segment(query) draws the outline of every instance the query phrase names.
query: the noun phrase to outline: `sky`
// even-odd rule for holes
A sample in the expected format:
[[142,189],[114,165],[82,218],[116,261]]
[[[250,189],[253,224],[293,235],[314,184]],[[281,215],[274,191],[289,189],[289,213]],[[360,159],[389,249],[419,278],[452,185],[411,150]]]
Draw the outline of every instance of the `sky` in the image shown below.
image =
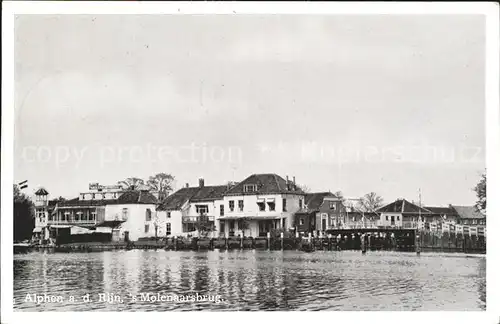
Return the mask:
[[254,173],[274,173],[292,178],[312,191],[342,191],[346,197],[356,198],[374,190],[388,203],[398,198],[418,201],[419,189],[424,205],[473,205],[476,199],[473,189],[485,167],[485,45],[484,20],[483,16],[395,15],[225,15],[190,16],[184,15],[20,15],[15,20],[15,137],[14,181],[28,180],[32,191],[43,185],[53,197],[73,197],[88,190],[89,182],[111,185],[128,177],[146,178],[160,172],[172,173],[177,190],[187,183],[194,187],[202,176],[206,185],[222,184],[232,180],[239,181]]

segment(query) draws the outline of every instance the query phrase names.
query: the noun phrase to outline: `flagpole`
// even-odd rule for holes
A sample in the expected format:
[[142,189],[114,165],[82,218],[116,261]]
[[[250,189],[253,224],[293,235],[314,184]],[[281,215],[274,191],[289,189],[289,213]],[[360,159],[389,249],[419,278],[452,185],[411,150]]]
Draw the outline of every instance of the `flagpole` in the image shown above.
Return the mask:
[[419,222],[422,222],[421,211],[422,206],[421,201],[421,188],[419,188]]

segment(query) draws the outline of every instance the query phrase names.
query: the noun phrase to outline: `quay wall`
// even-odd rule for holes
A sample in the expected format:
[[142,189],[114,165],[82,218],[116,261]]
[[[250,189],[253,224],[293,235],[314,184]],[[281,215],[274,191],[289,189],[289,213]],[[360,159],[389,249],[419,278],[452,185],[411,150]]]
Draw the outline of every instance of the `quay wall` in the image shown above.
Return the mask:
[[298,237],[290,235],[286,237],[259,237],[199,238],[168,238],[141,240],[127,243],[123,242],[88,242],[61,244],[55,246],[34,246],[35,249],[49,248],[58,251],[100,251],[118,249],[155,249],[180,250],[247,249],[287,250],[302,250],[306,251],[325,250],[331,251],[354,250],[370,251],[435,252],[482,253],[486,253],[486,237],[482,235],[450,232],[437,232],[412,230],[406,229],[402,230],[356,229],[340,229],[329,231],[328,235],[313,237]]

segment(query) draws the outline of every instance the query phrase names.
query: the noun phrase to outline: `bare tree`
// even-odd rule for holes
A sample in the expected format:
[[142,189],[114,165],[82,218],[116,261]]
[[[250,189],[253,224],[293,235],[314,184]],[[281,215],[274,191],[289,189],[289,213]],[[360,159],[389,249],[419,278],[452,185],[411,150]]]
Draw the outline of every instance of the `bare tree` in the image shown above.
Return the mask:
[[359,199],[359,203],[358,208],[363,211],[366,212],[373,212],[379,208],[383,206],[383,198],[374,192],[371,192],[364,195],[364,196]]
[[136,190],[142,186],[144,185],[144,180],[140,178],[136,177],[130,177],[126,179],[118,182],[118,185],[120,185],[126,190]]
[[152,190],[158,192],[158,200],[161,201],[167,197],[169,192],[172,191],[172,184],[175,178],[171,174],[163,173],[158,173],[157,175],[151,176],[147,182],[147,186]]

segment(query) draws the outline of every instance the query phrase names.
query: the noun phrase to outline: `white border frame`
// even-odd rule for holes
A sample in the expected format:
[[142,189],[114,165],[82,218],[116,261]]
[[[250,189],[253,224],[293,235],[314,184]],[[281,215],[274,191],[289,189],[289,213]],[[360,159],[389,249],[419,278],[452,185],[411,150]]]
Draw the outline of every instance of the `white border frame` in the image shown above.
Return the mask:
[[[83,323],[106,320],[113,322],[154,320],[163,321],[219,320],[229,319],[246,322],[258,320],[297,320],[310,321],[311,313],[251,312],[241,316],[226,317],[208,312],[198,313],[169,314],[167,319],[164,314],[132,312],[123,313],[113,312],[85,312],[77,316],[71,312],[53,312],[35,313],[13,312],[12,307],[13,272],[12,219],[12,188],[13,181],[22,179],[13,179],[14,71],[14,14],[204,14],[275,14],[417,14],[480,14],[486,16],[486,129],[487,133],[486,146],[488,181],[487,193],[489,197],[500,197],[499,152],[500,147],[499,132],[500,117],[499,112],[499,8],[496,2],[451,2],[445,3],[419,2],[397,3],[351,2],[322,2],[266,2],[215,2],[209,3],[169,2],[31,2],[3,2],[2,21],[2,147],[1,162],[2,172],[1,183],[2,187],[1,220],[1,254],[2,274],[1,278],[2,296],[1,300],[2,322],[8,323],[61,321]],[[369,320],[370,322],[389,321],[420,323],[424,321],[432,321],[462,323],[500,323],[500,317],[500,298],[499,262],[500,232],[500,201],[494,198],[489,200],[488,209],[488,231],[487,244],[488,250],[487,273],[487,310],[483,312],[419,312],[415,313],[399,312],[355,312],[315,313],[326,320],[333,315],[336,321],[346,321],[352,323]]]

